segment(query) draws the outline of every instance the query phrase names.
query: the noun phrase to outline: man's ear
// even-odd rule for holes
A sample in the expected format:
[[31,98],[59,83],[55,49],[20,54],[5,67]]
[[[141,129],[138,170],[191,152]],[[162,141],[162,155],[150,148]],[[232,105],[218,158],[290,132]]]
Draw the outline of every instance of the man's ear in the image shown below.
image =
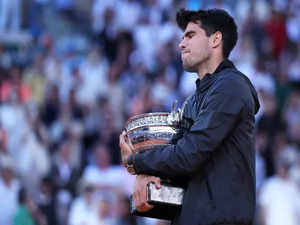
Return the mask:
[[223,40],[222,33],[219,31],[218,31],[214,33],[210,36],[210,44],[212,48],[216,48],[222,44],[222,38]]

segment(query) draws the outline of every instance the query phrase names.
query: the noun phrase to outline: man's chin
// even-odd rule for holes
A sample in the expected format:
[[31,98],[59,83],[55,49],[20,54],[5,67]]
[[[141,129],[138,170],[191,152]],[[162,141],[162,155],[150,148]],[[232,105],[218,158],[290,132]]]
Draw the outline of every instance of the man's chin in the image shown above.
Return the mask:
[[183,64],[183,68],[188,72],[197,72],[196,68],[192,66]]

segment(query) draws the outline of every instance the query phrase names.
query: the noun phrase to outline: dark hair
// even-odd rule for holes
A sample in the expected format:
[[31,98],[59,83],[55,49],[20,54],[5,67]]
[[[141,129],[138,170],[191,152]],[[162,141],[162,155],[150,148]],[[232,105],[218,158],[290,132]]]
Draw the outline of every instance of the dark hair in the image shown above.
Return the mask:
[[222,33],[223,43],[223,58],[227,58],[232,50],[236,44],[238,38],[237,27],[233,19],[225,10],[219,9],[200,10],[196,11],[182,9],[176,13],[176,20],[179,27],[183,30],[185,30],[189,22],[192,22],[197,24],[201,23],[200,27],[205,30],[207,37],[214,33],[218,31]]

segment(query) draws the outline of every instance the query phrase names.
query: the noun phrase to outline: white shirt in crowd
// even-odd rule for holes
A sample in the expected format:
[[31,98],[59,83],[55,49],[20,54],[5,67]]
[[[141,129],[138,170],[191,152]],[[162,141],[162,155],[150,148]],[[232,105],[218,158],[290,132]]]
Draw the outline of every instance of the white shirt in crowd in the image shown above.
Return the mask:
[[83,197],[78,197],[78,198],[74,200],[71,207],[69,217],[69,225],[84,225],[82,224],[91,225],[98,225],[97,207],[96,207],[94,203],[88,204]]
[[89,165],[84,171],[83,176],[83,180],[88,181],[92,183],[97,185],[99,187],[106,187],[108,186],[117,188],[118,187],[122,187],[122,189],[126,192],[124,193],[131,194],[133,191],[134,179],[135,177],[129,174],[126,169],[122,166],[111,166],[107,168],[103,169],[100,168],[94,165]]
[[18,181],[14,179],[9,186],[6,185],[2,179],[1,177],[0,180],[0,224],[3,225],[12,225],[13,223],[13,219],[17,209],[18,203],[18,194],[20,187],[20,185]]
[[259,198],[259,202],[260,206],[264,209],[264,213],[266,221],[265,220],[265,225],[299,225],[300,199],[300,194],[299,190],[295,184],[289,180],[285,180],[277,176],[275,176],[265,181],[267,182],[262,186],[261,192]]

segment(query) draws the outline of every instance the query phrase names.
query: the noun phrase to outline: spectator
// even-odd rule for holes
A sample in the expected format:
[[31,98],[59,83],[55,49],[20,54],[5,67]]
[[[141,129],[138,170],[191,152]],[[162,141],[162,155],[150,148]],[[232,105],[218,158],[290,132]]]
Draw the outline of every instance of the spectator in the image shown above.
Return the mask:
[[278,60],[283,50],[286,46],[287,41],[287,37],[285,19],[285,15],[283,11],[273,10],[272,15],[269,21],[267,21],[265,29],[266,29],[266,32],[269,36],[271,43],[272,43],[273,55]]
[[276,175],[268,180],[266,182],[262,187],[258,202],[261,207],[262,224],[273,225],[279,224],[294,225],[298,224],[299,218],[298,216],[299,212],[300,192],[292,181],[289,173],[291,168],[295,162],[295,157],[299,157],[299,155],[294,153],[290,150],[282,150],[282,152],[279,152],[276,158]]
[[268,140],[266,132],[262,130],[258,130],[256,135],[256,145],[255,149],[256,151],[256,190],[258,194],[259,192],[261,187],[266,177],[266,169],[265,160],[262,155],[262,153],[266,148],[268,143],[267,142]]
[[11,225],[13,225],[13,219],[17,209],[18,203],[18,193],[20,188],[20,184],[19,180],[15,177],[14,170],[14,164],[12,159],[8,156],[2,156],[1,154],[0,163],[0,205],[1,203],[0,212],[1,216],[0,217],[0,224]]
[[283,114],[283,118],[285,121],[287,125],[287,134],[290,139],[297,142],[299,141],[299,134],[300,114],[300,99],[299,101],[300,95],[300,91],[298,90],[294,90],[289,97],[286,103],[285,110]]
[[87,180],[83,179],[82,181],[81,194],[72,202],[68,223],[70,225],[80,225],[84,224],[93,225],[97,225],[97,214],[96,199],[94,198],[95,194],[95,188],[94,184]]
[[60,111],[60,101],[59,97],[58,88],[56,85],[49,85],[48,90],[48,94],[46,91],[45,95],[45,99],[41,107],[40,113],[42,114],[40,115],[43,123],[48,128],[50,128],[54,122],[55,121],[58,119]]
[[99,200],[98,205],[98,218],[97,216],[98,221],[98,225],[115,225],[116,218],[114,217],[113,212],[113,204],[112,199],[109,199],[109,197],[101,197],[103,198]]
[[0,126],[0,159],[3,156],[8,155],[6,144],[8,143],[6,143],[7,141],[7,134],[5,130]]
[[17,166],[16,168],[20,176],[25,187],[30,191],[37,191],[40,179],[48,173],[50,168],[50,159],[46,148],[34,134],[30,132],[26,132],[23,137],[22,141],[20,144],[20,149],[19,154],[17,160]]
[[48,225],[58,225],[58,218],[57,214],[58,214],[56,209],[60,209],[61,212],[62,210],[58,207],[57,207],[55,195],[55,189],[54,185],[53,180],[50,176],[46,176],[41,179],[39,186],[39,189],[36,196],[36,203],[38,206],[42,214],[44,215]]
[[81,84],[78,90],[78,99],[80,103],[89,104],[95,104],[98,97],[101,96],[105,96],[108,92],[108,76],[107,78],[108,70],[108,66],[107,62],[105,58],[99,51],[99,49],[95,48],[92,49],[87,58],[81,65],[79,75],[80,73]]
[[[116,20],[116,25],[119,30],[132,30],[137,23],[142,13],[142,8],[140,3],[136,0],[124,0],[122,1],[117,1],[116,4],[117,15]],[[130,15],[130,17],[126,16],[129,15]],[[124,19],[125,17],[126,19],[126,20]]]
[[18,195],[19,203],[19,209],[18,209],[14,218],[14,225],[36,225],[34,224],[41,225],[48,225],[46,220],[44,216],[40,211],[33,198],[24,188],[21,188],[19,192],[19,197]]
[[27,102],[30,99],[31,95],[31,91],[28,85],[25,84],[22,79],[22,75],[21,68],[15,66],[10,69],[10,79],[9,79],[1,85],[1,100],[4,101],[14,101],[18,102],[23,103]]
[[118,190],[122,187],[121,191],[125,191],[126,194],[132,190],[133,186],[133,181],[132,176],[127,173],[121,165],[115,166],[111,165],[111,156],[108,148],[104,144],[100,144],[96,146],[94,154],[94,163],[87,166],[84,171],[82,176],[83,180],[88,180],[93,182],[96,186],[100,193],[106,194],[106,193],[110,194]]
[[20,189],[18,198],[19,200],[19,207],[14,218],[14,225],[33,225],[35,224],[34,220],[31,215],[27,206],[29,202],[29,197],[24,188],[23,188],[21,189]]
[[296,55],[296,56],[291,63],[289,68],[288,71],[289,80],[296,83],[300,83],[300,53],[299,53],[300,51],[298,51],[298,55]]
[[41,104],[44,99],[45,90],[46,86],[46,78],[44,74],[43,67],[43,56],[37,56],[35,60],[33,66],[28,69],[24,70],[23,76],[24,84],[28,85],[29,89],[31,90],[32,94],[31,100],[35,102],[36,103]]
[[61,144],[58,151],[55,155],[54,158],[54,162],[52,166],[51,173],[53,180],[54,180],[57,191],[62,191],[66,192],[70,195],[70,199],[72,199],[76,194],[76,185],[79,179],[80,175],[80,165],[78,160],[77,159],[75,151],[77,150],[73,147],[75,147],[71,141],[69,140],[64,140]]
[[116,0],[106,1],[96,0],[93,2],[92,11],[92,26],[93,30],[97,35],[97,33],[101,33],[101,31],[105,30],[106,24],[108,24],[112,27],[107,27],[111,30],[114,30],[113,26],[115,26],[113,19],[115,12],[113,9],[116,3]]
[[116,220],[114,224],[115,225],[137,225],[137,221],[135,217],[130,214],[130,201],[128,197],[124,195],[119,195],[117,199],[116,206]]

